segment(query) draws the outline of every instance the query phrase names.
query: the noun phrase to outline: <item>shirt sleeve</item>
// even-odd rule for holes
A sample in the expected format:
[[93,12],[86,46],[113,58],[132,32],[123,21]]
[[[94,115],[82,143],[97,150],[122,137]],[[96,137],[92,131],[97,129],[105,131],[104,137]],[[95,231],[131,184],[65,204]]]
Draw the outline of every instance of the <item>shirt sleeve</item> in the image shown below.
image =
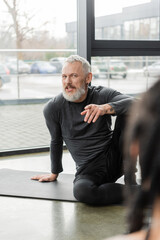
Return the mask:
[[127,95],[121,93],[115,90],[109,89],[109,91],[107,103],[110,105],[111,105],[115,112],[115,115],[119,115],[124,114],[126,113],[133,102],[134,100],[134,98]]
[[61,131],[60,123],[58,120],[57,116],[58,114],[55,107],[54,100],[48,102],[43,111],[46,123],[47,126],[51,137],[50,148],[51,167],[51,172],[55,174],[57,174],[63,171],[62,162],[63,143],[63,141]]

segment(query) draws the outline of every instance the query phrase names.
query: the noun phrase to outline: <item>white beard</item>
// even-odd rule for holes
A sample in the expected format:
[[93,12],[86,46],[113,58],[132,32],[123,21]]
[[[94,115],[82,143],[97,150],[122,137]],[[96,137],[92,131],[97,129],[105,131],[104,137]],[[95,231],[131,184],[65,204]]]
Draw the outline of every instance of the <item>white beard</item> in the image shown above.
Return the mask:
[[81,88],[77,89],[77,90],[74,94],[70,95],[69,95],[66,93],[64,87],[63,90],[63,96],[67,101],[74,102],[80,99],[83,94],[84,96],[85,92],[85,83]]

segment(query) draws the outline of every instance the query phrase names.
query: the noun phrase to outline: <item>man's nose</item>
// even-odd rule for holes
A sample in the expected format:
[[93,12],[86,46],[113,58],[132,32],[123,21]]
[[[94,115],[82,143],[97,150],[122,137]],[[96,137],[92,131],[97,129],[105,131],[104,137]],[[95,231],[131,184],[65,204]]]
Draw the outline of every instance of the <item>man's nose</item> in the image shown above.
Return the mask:
[[67,76],[65,80],[66,82],[67,83],[71,83],[71,77],[69,76]]

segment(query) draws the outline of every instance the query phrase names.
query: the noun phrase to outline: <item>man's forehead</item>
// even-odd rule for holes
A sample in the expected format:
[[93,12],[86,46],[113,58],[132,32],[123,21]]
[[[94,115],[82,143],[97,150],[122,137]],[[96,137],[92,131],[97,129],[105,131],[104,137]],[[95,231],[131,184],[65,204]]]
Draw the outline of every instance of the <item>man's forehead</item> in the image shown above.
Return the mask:
[[62,73],[67,72],[76,72],[83,71],[82,67],[82,63],[77,61],[71,63],[70,62],[66,62],[63,67],[62,69]]

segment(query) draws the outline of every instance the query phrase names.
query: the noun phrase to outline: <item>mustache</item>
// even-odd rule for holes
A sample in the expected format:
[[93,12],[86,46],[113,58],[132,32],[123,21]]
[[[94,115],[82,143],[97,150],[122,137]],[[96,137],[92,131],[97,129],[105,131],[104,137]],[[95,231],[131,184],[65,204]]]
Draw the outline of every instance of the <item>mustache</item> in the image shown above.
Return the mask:
[[70,84],[65,84],[64,86],[65,90],[67,88],[75,88],[75,86],[69,83]]

